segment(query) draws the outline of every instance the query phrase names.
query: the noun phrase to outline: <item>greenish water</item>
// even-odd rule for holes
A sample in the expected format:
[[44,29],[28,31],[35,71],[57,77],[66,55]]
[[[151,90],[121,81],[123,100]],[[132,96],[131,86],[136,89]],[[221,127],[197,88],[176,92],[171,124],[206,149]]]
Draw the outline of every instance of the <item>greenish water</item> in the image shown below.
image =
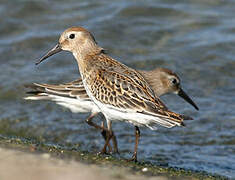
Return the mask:
[[[75,0],[51,2],[46,0],[38,1],[17,0],[7,1],[0,1],[0,114],[0,135],[4,137],[12,137],[25,138],[47,144],[58,145],[65,147],[96,152],[101,148],[104,142],[99,132],[89,127],[83,121],[88,114],[74,114],[50,102],[27,102],[22,99],[25,94],[24,84],[33,82],[52,83],[67,82],[75,79],[79,76],[76,63],[71,53],[61,53],[39,66],[34,65],[37,59],[56,43],[60,33],[65,29],[74,25],[84,26],[92,32],[100,46],[108,50],[109,54],[129,66],[140,69],[151,69],[155,67],[167,67],[178,73],[182,80],[182,84],[186,92],[192,97],[201,110],[197,113],[193,108],[178,97],[172,95],[164,96],[163,100],[169,108],[177,112],[191,115],[196,120],[188,122],[185,128],[164,129],[160,127],[158,131],[141,128],[141,137],[139,149],[139,160],[158,164],[163,164],[168,166],[208,172],[235,178],[235,48],[235,1],[206,0],[202,1],[176,1],[172,0],[152,1],[81,1]],[[118,139],[121,156],[126,158],[131,156],[134,146],[134,130],[132,126],[124,123],[114,123],[114,129]],[[97,117],[95,122],[99,122],[102,117]]]

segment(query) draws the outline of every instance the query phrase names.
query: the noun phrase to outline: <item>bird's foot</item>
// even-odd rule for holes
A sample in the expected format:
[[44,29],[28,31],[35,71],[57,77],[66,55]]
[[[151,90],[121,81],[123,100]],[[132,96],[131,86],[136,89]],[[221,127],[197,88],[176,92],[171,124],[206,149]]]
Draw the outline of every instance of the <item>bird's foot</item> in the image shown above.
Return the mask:
[[138,162],[137,159],[137,155],[135,154],[131,157],[133,158],[127,159],[127,162]]

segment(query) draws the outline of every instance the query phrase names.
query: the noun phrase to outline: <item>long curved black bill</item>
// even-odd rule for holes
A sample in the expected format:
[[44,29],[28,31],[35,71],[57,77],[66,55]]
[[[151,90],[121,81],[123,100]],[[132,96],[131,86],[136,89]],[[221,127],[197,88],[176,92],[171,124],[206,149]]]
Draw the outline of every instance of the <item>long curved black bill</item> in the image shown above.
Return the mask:
[[197,106],[187,94],[181,89],[180,89],[178,93],[179,96],[183,98],[183,99],[189,103],[197,110],[199,110],[199,108]]
[[34,64],[38,65],[39,64],[46,59],[51,56],[61,51],[62,51],[60,44],[57,44],[56,46],[46,53],[43,57],[38,60],[39,61]]

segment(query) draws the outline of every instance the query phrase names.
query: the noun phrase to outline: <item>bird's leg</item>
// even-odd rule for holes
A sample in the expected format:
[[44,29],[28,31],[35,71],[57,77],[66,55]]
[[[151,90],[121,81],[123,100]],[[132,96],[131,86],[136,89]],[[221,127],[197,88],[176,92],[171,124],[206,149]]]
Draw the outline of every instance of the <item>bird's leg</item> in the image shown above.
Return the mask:
[[105,144],[101,152],[99,153],[103,154],[106,154],[107,153],[106,150],[107,147],[111,138],[113,137],[113,134],[111,126],[111,121],[110,121],[106,118],[108,129],[106,132],[107,132],[106,136],[107,134]]
[[100,126],[92,122],[92,119],[99,113],[97,112],[92,112],[90,116],[86,119],[87,124],[89,124],[91,126],[96,127],[94,128],[99,129],[103,130],[103,127]]
[[[104,127],[104,123],[102,120],[101,125],[102,129],[103,128],[101,132],[101,134],[103,137],[106,143],[107,136],[107,132],[108,130]],[[112,147],[110,143],[108,145],[109,153],[113,152],[112,151]]]
[[137,153],[139,141],[140,135],[140,131],[138,127],[139,126],[135,126],[135,138],[136,136],[135,141],[135,149],[131,159],[127,160],[130,161],[138,162],[137,161]]
[[[109,130],[103,127],[105,126],[100,125],[102,126],[100,126],[92,122],[92,119],[99,113],[97,112],[92,112],[92,113],[86,120],[87,123],[91,126],[95,127],[97,129],[102,130],[101,134],[102,134],[103,137],[106,141],[106,134],[105,136],[102,132],[106,132],[104,133],[107,134],[105,133]],[[110,144],[108,144],[109,152],[113,151],[112,150],[112,148]]]
[[102,129],[101,134],[103,137],[105,141],[107,137],[107,129],[105,129],[103,120],[101,123],[101,124]]
[[[117,140],[115,135],[113,131],[113,134],[112,141],[114,148],[114,153],[118,153],[119,155]],[[101,125],[104,129],[101,131],[101,133],[102,135],[105,140],[106,140],[107,136],[107,132],[105,128],[104,127],[104,123],[102,120]],[[109,145],[110,147],[110,144]]]
[[114,148],[114,152],[118,154],[119,154],[118,147],[118,145],[116,137],[114,133],[113,134],[112,141]]

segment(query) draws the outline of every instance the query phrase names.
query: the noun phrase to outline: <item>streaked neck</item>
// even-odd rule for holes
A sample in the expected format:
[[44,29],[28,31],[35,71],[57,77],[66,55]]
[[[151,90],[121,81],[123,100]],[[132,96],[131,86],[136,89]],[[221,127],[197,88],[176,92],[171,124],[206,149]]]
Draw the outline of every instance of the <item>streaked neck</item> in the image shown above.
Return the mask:
[[77,47],[76,51],[73,52],[73,54],[77,61],[79,67],[80,73],[84,73],[83,72],[86,66],[87,62],[87,60],[89,60],[94,56],[101,53],[102,49],[102,48],[98,46],[98,45],[93,42],[88,42],[85,44],[82,45],[84,46]]
[[154,69],[156,70],[149,71],[145,71],[139,70],[140,74],[142,74],[142,75],[149,84],[154,91],[157,96],[159,97],[167,93],[165,92],[164,88],[164,85],[160,78],[161,78],[160,71],[159,73],[158,69]]

